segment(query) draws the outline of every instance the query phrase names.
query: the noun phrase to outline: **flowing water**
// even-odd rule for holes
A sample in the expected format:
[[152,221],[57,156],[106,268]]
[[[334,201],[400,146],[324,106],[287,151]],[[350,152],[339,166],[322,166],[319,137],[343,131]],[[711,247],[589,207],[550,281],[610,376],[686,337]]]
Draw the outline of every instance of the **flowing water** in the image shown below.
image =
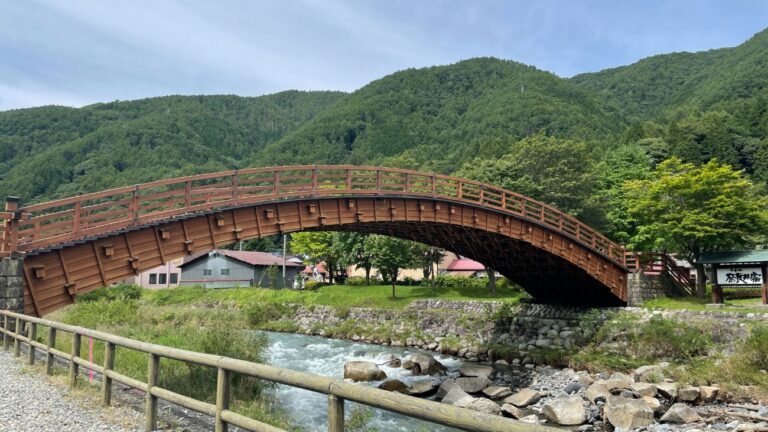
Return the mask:
[[[384,363],[387,356],[393,354],[401,359],[412,353],[421,352],[433,355],[448,368],[449,375],[457,375],[462,363],[458,358],[444,357],[432,352],[411,348],[386,347],[358,342],[287,333],[265,332],[271,341],[267,350],[268,361],[271,365],[341,379],[345,362],[356,360],[372,361],[378,364]],[[287,411],[293,414],[295,421],[307,431],[327,431],[327,396],[301,389],[280,385],[277,390],[278,398]],[[373,409],[374,416],[368,425],[381,432],[398,431],[455,431],[453,429],[387,412],[379,409]],[[423,376],[412,376],[409,370],[401,368],[392,368],[385,365],[380,367],[387,375],[389,379],[398,379],[407,384],[431,378]],[[345,412],[349,413],[353,404],[346,402]],[[362,384],[376,386],[381,382],[371,382]]]

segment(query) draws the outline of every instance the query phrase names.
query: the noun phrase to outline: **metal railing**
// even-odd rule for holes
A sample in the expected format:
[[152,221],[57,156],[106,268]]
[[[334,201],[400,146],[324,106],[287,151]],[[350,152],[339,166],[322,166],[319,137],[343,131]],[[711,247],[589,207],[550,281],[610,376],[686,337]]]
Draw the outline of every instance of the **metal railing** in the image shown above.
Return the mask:
[[573,217],[549,205],[511,191],[480,182],[443,175],[400,169],[358,166],[318,166],[310,165],[246,169],[205,174],[163,180],[19,207],[19,200],[7,201],[5,213],[0,212],[4,227],[0,241],[0,256],[34,250],[152,222],[157,222],[184,214],[209,211],[283,199],[355,196],[385,196],[435,198],[486,207],[540,225],[574,239],[620,265],[624,265],[624,251],[622,247]]
[[[69,382],[73,387],[77,382],[79,367],[86,368],[102,375],[101,391],[103,406],[111,405],[113,381],[145,392],[146,402],[145,429],[151,431],[157,428],[158,399],[162,399],[194,411],[206,414],[214,418],[216,432],[227,431],[229,424],[251,431],[277,432],[282,430],[230,410],[230,398],[231,378],[234,373],[300,388],[328,395],[328,432],[344,432],[344,400],[351,401],[403,415],[468,431],[507,432],[527,431],[542,432],[560,430],[539,425],[523,423],[454,406],[345,382],[339,380],[231,358],[195,352],[148,343],[93,330],[11,312],[0,310],[3,320],[3,345],[8,351],[12,339],[16,358],[21,355],[21,344],[28,344],[28,364],[34,364],[36,348],[45,351],[47,374],[52,374],[56,356],[69,362]],[[214,368],[218,371],[215,404],[205,402],[159,387],[158,380],[162,358]],[[114,371],[117,347],[146,353],[148,357],[148,370],[146,382],[137,380]],[[82,336],[104,342],[103,365],[96,364],[80,356]],[[60,332],[71,334],[71,352],[67,353],[55,348]],[[46,345],[37,340],[38,326],[48,327],[48,336]]]

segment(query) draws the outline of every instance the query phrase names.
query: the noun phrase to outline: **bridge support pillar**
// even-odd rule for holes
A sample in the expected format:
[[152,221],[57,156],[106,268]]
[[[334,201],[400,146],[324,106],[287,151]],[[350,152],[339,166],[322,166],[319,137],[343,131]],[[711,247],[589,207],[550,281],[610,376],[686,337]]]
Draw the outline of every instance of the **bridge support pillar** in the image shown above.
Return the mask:
[[13,257],[8,257],[0,259],[0,310],[9,310],[13,312],[24,313],[24,299],[25,281],[23,271],[23,258]]
[[661,297],[665,297],[676,294],[674,284],[671,283],[665,274],[647,274],[640,272],[628,274],[627,285],[627,306],[637,306],[641,305],[646,301]]

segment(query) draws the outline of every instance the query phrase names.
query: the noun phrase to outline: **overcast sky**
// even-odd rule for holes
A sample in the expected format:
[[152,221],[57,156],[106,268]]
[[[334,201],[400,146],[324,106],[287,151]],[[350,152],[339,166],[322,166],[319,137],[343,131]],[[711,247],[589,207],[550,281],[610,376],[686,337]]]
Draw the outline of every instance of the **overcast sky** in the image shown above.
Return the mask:
[[628,64],[649,55],[678,51],[696,51],[739,44],[768,25],[768,1],[762,0],[647,0],[563,1],[425,0],[252,0],[154,0],[150,1],[86,0],[0,0],[0,110],[51,104],[78,106],[98,102],[174,94],[220,94],[259,95],[288,89],[352,91],[377,78],[405,68],[445,64],[472,57],[489,56],[515,60],[565,76]]

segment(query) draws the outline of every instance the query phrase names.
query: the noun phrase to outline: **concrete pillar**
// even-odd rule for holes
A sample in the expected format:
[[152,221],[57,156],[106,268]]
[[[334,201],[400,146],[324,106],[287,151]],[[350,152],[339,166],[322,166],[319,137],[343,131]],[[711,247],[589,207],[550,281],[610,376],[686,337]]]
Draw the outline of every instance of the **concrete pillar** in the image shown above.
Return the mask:
[[23,271],[23,258],[13,257],[8,257],[0,259],[0,309],[20,313],[24,313],[24,297],[25,281]]

